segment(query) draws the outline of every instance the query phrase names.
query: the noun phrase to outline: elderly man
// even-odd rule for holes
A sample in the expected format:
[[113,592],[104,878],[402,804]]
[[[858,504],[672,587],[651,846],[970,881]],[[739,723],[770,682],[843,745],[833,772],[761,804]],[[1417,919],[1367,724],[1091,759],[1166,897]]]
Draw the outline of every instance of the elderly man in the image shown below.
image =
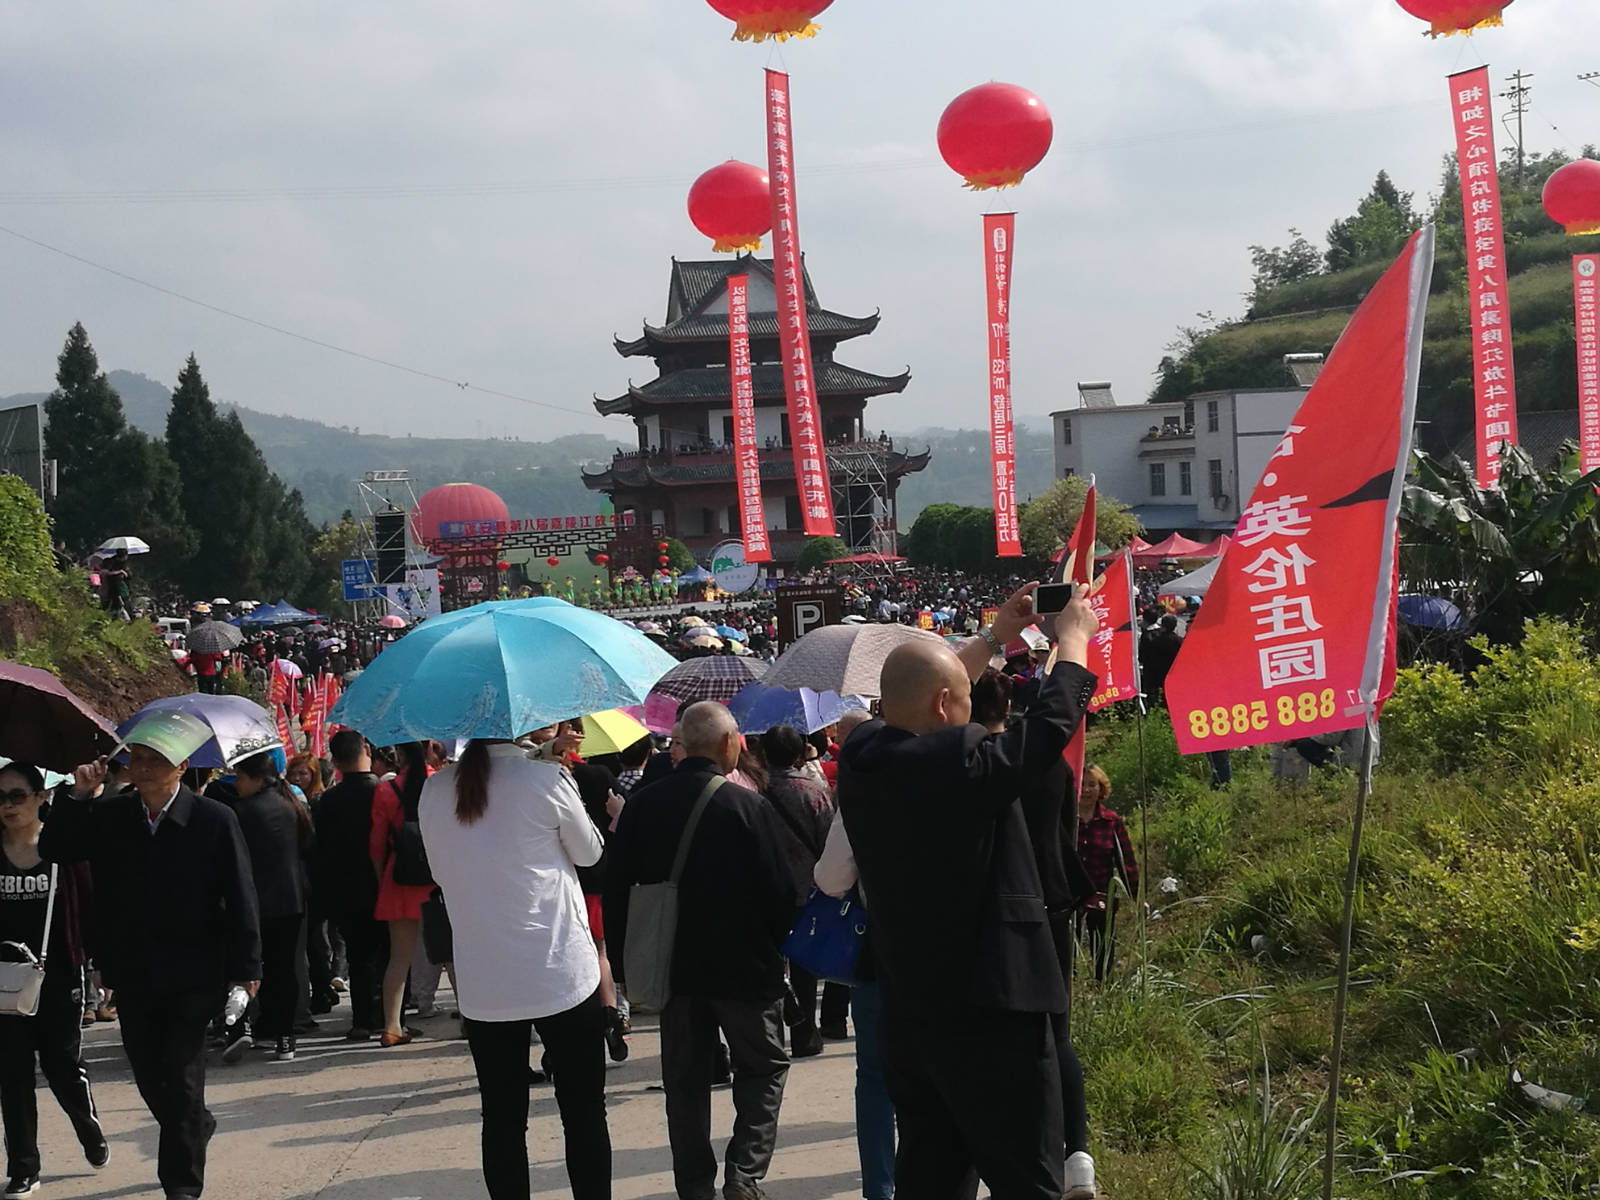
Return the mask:
[[157,1173],[168,1200],[202,1195],[207,1146],[217,1124],[204,1102],[206,1030],[210,1019],[222,1009],[231,983],[254,994],[260,977],[261,947],[257,903],[248,854],[236,816],[226,805],[197,795],[180,782],[189,756],[212,735],[204,724],[181,713],[160,713],[142,720],[128,735],[130,792],[102,797],[106,760],[78,767],[70,793],[57,801],[38,842],[42,858],[57,862],[89,861],[101,922],[97,959],[106,985],[116,989],[123,1043],[139,1092],[160,1127]]
[[774,1148],[788,1065],[783,1045],[782,999],[785,988],[780,948],[794,918],[794,896],[783,854],[779,818],[761,796],[723,779],[737,764],[741,743],[734,720],[724,705],[701,701],[681,712],[674,739],[684,756],[664,779],[636,789],[623,809],[609,842],[606,923],[614,961],[626,961],[628,893],[633,885],[667,881],[692,814],[715,782],[691,831],[678,889],[678,916],[668,1000],[660,1017],[662,1072],[675,1183],[679,1200],[713,1200],[718,1163],[711,1142],[710,1092],[721,1026],[731,1050],[736,1117],[725,1160],[724,1200],[759,1200]]
[[1081,590],[1053,621],[1060,655],[1027,716],[1000,734],[971,723],[970,685],[992,654],[1034,619],[1031,583],[1008,600],[990,630],[964,644],[959,655],[933,639],[899,647],[887,658],[881,675],[882,720],[862,727],[845,743],[840,761],[839,806],[872,916],[872,941],[883,1004],[882,1050],[887,1084],[900,1127],[895,1192],[912,1200],[951,1200],[972,1195],[981,1176],[995,1200],[1060,1200],[1094,1195],[1093,1170],[1085,1154],[1065,1170],[1063,1103],[1056,1043],[1068,997],[1049,926],[1040,875],[1020,800],[1029,779],[1041,776],[1058,762],[1091,697],[1095,680],[1083,665],[1096,620]]

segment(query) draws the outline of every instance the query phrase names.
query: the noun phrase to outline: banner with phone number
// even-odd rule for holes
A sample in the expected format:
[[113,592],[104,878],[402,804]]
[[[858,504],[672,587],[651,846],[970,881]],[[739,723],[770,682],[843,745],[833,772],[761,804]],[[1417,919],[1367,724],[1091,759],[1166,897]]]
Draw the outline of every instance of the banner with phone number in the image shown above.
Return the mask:
[[1392,616],[1396,600],[1397,522],[1412,439],[1424,317],[1433,257],[1433,229],[1419,232],[1357,310],[1265,467],[1164,686],[1179,751],[1190,754],[1292,740],[1362,726],[1392,690]]

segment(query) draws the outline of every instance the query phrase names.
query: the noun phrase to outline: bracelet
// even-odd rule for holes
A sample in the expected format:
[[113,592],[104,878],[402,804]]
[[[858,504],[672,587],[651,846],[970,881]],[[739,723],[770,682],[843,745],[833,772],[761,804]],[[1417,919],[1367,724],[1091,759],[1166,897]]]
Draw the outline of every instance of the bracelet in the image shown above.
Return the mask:
[[982,626],[978,632],[978,636],[987,643],[993,653],[998,654],[1002,652],[1002,647],[991,626]]

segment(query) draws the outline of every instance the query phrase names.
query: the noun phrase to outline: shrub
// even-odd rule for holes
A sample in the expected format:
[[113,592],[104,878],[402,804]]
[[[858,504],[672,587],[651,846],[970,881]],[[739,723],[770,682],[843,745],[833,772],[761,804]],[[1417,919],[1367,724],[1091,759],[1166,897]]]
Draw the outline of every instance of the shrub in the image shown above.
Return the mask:
[[27,599],[41,604],[46,601],[48,586],[55,574],[49,520],[38,497],[18,476],[0,475],[0,599]]
[[1167,868],[1191,888],[1204,888],[1218,878],[1229,861],[1228,839],[1232,809],[1230,796],[1186,777],[1173,783],[1153,825],[1158,828]]

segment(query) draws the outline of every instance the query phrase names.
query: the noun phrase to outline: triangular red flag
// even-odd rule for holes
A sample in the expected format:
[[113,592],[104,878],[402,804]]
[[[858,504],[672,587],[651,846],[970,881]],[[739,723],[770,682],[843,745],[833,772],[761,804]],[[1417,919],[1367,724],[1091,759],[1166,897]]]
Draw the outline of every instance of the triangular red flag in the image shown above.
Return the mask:
[[[1078,584],[1090,584],[1093,575],[1097,517],[1095,485],[1091,484],[1086,492],[1082,510],[1072,536],[1060,561],[1060,581]],[[1080,722],[1070,739],[1064,755],[1072,780],[1074,806],[1081,788],[1086,754],[1085,745],[1085,722]],[[1054,667],[1055,657],[1052,653],[1049,664]]]

